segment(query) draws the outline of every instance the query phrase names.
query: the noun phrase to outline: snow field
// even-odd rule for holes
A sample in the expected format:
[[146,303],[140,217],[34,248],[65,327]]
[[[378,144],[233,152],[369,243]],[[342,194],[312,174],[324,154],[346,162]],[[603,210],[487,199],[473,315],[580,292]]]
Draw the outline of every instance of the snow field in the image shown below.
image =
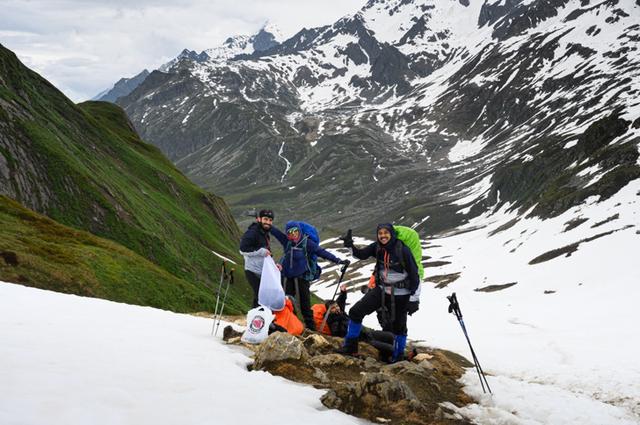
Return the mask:
[[264,372],[248,372],[246,366],[251,362],[247,354],[211,336],[211,320],[154,309],[56,293],[0,282],[0,421],[2,425],[142,424],[237,424],[246,423],[279,424],[298,423],[321,424],[355,424],[363,422],[338,411],[325,409],[319,401],[322,391],[287,381]]

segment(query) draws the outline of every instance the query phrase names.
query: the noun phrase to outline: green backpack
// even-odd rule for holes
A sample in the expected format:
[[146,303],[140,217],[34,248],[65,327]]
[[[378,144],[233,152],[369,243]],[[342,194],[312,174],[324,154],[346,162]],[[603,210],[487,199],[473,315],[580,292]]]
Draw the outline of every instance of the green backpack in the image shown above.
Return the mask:
[[[420,280],[424,279],[424,269],[422,263],[422,249],[419,234],[415,230],[405,226],[393,225],[398,240],[402,241],[410,250],[414,258],[417,265]],[[398,257],[402,259],[402,256]]]

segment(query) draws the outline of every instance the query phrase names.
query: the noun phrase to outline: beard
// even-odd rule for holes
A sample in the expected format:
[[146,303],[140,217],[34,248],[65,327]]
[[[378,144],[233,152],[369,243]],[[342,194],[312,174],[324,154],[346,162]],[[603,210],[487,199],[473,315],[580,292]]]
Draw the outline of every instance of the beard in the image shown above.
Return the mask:
[[272,225],[270,224],[261,223],[261,226],[264,231],[269,231],[271,229]]

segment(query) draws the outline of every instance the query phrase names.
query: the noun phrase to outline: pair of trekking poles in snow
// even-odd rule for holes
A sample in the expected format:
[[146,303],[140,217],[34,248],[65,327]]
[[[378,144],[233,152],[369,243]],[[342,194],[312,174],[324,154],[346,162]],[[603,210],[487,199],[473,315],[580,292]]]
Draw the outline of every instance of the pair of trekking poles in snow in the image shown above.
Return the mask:
[[[230,286],[234,281],[234,273],[235,269],[230,269],[227,273],[226,262],[223,261],[221,270],[219,287],[218,288],[215,307],[214,312],[214,319],[212,329],[212,335],[216,335],[220,324],[222,315],[228,292]],[[222,290],[225,282],[227,283],[224,290],[224,294],[222,298],[222,302],[220,304]]]
[[479,377],[484,394],[488,391],[491,395],[492,393],[490,388],[485,375],[473,348],[469,338],[457,298],[455,292],[451,294],[453,295],[447,297],[450,303],[448,309],[448,313],[454,313],[460,324],[467,341],[470,348],[475,367]]

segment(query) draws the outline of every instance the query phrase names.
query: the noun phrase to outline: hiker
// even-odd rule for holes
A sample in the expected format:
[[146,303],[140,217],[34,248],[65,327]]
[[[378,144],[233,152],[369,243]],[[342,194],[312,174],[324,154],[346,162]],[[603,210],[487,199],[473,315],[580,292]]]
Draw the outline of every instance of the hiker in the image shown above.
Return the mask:
[[356,354],[358,350],[358,338],[360,334],[364,317],[374,312],[382,305],[389,312],[392,331],[394,338],[392,361],[398,361],[403,359],[407,335],[406,325],[408,304],[411,295],[415,294],[420,281],[418,267],[411,251],[404,243],[397,238],[395,228],[390,224],[380,224],[377,228],[377,241],[360,250],[354,246],[350,230],[343,239],[345,247],[351,248],[354,256],[362,260],[372,257],[376,258],[376,262],[373,282],[374,288],[366,293],[349,311],[349,321],[347,333],[341,352],[345,354]]
[[250,225],[240,241],[240,252],[244,258],[245,275],[253,291],[254,295],[252,308],[258,307],[258,295],[264,260],[264,258],[271,255],[270,240],[270,234],[274,217],[273,210],[264,209],[259,212],[255,222]]
[[[346,284],[340,284],[340,294],[334,302],[326,301],[323,303],[314,304],[312,308],[316,329],[323,334],[339,337],[343,337],[346,335],[348,322],[349,319],[345,311],[347,292]],[[326,321],[325,326],[321,329],[322,323],[325,319],[325,316],[327,316]],[[326,314],[328,309],[329,315]]]
[[348,260],[342,260],[322,248],[313,240],[309,236],[311,226],[303,222],[289,221],[285,226],[286,235],[277,229],[272,229],[273,234],[284,247],[284,254],[279,263],[285,278],[285,291],[287,295],[299,297],[300,309],[307,329],[315,331],[316,329],[311,308],[311,301],[309,283],[319,277],[320,269],[316,262],[317,256],[338,264],[349,264]]

